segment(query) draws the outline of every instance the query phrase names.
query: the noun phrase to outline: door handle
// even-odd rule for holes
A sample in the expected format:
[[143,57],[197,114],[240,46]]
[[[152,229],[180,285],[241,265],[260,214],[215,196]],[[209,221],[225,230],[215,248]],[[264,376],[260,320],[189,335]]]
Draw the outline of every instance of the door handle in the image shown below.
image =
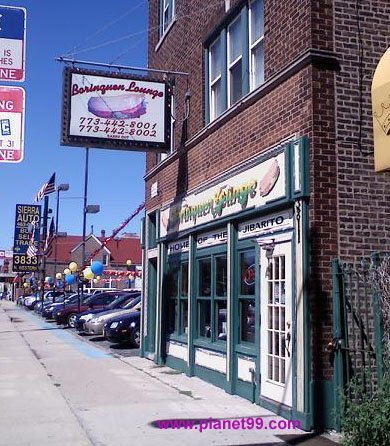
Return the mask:
[[288,357],[290,357],[290,348],[291,336],[290,332],[287,332],[286,336],[285,349],[287,352]]

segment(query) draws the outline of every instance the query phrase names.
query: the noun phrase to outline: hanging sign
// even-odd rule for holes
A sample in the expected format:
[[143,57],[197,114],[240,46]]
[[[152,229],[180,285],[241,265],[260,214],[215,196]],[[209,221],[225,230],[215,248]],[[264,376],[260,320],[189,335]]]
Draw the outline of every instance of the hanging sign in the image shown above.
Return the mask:
[[170,107],[170,89],[167,83],[149,78],[120,73],[115,73],[75,68],[65,68],[64,73],[63,114],[61,144],[71,146],[92,147],[133,151],[146,151],[167,152],[169,147],[171,114]]
[[33,239],[33,244],[38,252],[39,248],[40,232],[40,223],[41,205],[29,205],[17,204],[16,207],[15,230],[14,236],[13,259],[13,272],[33,272],[39,270],[38,263],[38,255],[28,256],[27,253],[30,243]]
[[13,81],[22,82],[25,78],[25,54],[26,32],[26,10],[25,8],[0,5],[0,80]]
[[14,163],[18,163],[23,160],[24,148],[24,119],[25,97],[25,92],[23,88],[19,87],[0,86],[0,162]]
[[390,74],[390,47],[382,57],[377,66],[372,83],[372,96],[373,118],[374,140],[374,149],[375,169],[376,173],[390,169]]

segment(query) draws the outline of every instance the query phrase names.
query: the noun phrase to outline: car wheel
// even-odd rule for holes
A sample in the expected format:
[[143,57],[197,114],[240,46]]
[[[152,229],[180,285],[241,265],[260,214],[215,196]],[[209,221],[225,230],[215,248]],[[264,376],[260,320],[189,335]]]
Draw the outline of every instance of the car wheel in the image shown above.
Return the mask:
[[140,330],[141,329],[137,328],[133,330],[130,335],[130,341],[131,345],[137,348],[141,347],[140,346]]
[[67,319],[68,323],[68,325],[72,328],[76,327],[75,326],[76,321],[77,317],[77,315],[76,313],[73,313],[69,314],[69,315]]

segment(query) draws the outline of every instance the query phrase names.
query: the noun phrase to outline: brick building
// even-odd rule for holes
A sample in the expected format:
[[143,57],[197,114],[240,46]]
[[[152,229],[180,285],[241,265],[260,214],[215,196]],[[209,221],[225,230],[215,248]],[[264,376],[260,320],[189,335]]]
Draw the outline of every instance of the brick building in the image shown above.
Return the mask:
[[375,67],[390,44],[390,4],[373,0],[343,1],[210,0],[149,0],[149,68],[185,72],[189,76],[166,74],[172,88],[172,143],[169,155],[146,155],[146,210],[144,246],[145,288],[142,353],[158,363],[164,363],[211,382],[232,393],[243,396],[289,418],[300,420],[303,428],[334,427],[333,412],[335,394],[332,358],[324,349],[333,336],[331,260],[336,257],[352,262],[375,251],[388,251],[390,242],[387,210],[390,200],[389,173],[374,174],[372,118],[370,92]]

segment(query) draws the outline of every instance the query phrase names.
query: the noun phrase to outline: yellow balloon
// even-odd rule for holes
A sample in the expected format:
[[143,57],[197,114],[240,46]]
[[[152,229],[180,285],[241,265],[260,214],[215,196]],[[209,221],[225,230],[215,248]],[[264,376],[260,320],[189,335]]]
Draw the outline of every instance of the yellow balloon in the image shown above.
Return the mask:
[[60,273],[56,273],[56,279],[58,280],[62,279],[62,274]]
[[24,283],[23,286],[26,288],[29,286],[28,283]]
[[99,282],[100,281],[95,278],[93,281],[95,284]]
[[83,271],[84,278],[89,280],[94,278],[94,274],[89,267],[87,268]]
[[64,274],[67,275],[71,274],[71,272],[69,268],[65,268],[67,269],[64,269]]
[[129,275],[129,279],[132,280],[134,280],[134,275],[130,274],[132,275]]
[[99,275],[100,276],[96,276],[97,281],[100,281],[101,280],[101,276]]
[[48,283],[49,276],[46,276],[45,278],[45,282]]
[[132,259],[131,261],[130,259],[126,261],[127,266],[133,265],[132,264]]
[[69,264],[69,268],[71,272],[75,272],[78,268],[78,266],[76,262],[72,262]]

